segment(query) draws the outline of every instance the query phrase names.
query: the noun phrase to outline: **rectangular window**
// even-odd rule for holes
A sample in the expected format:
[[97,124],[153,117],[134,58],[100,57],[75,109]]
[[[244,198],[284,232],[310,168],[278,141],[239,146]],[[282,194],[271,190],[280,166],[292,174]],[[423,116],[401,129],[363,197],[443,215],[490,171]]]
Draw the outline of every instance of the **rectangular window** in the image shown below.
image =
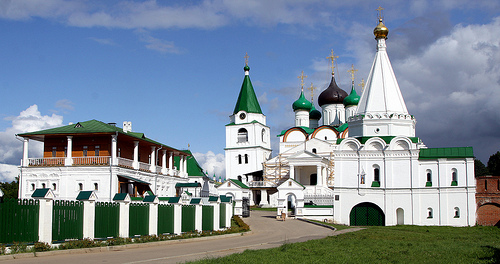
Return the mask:
[[100,146],[98,145],[96,146],[95,147],[95,156],[99,156],[100,148]]
[[83,156],[86,157],[87,157],[88,151],[88,146],[83,146]]
[[486,192],[488,190],[487,185],[487,180],[484,180],[484,188]]
[[57,147],[52,147],[52,157],[56,157],[57,153]]
[[67,147],[64,147],[64,157],[67,157]]

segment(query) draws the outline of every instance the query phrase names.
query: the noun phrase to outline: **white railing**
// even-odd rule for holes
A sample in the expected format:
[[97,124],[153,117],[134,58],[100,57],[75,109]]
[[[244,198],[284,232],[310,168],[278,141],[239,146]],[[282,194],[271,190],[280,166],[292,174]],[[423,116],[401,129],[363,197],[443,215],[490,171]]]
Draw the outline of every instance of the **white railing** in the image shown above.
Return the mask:
[[248,182],[248,186],[251,187],[274,187],[277,185],[271,182],[261,181],[250,181],[252,182]]
[[162,171],[162,167],[160,166],[156,166],[156,173],[161,173]]
[[124,158],[119,157],[117,158],[118,160],[118,166],[120,166],[128,168],[133,168],[133,160],[126,159]]
[[29,158],[28,161],[28,166],[64,166],[65,164],[65,158],[63,157],[52,157],[48,158]]
[[110,156],[88,156],[86,157],[73,157],[73,166],[77,166],[94,165],[96,166],[109,165],[110,160]]
[[150,171],[150,164],[141,162],[138,162],[139,166],[139,170],[148,171]]

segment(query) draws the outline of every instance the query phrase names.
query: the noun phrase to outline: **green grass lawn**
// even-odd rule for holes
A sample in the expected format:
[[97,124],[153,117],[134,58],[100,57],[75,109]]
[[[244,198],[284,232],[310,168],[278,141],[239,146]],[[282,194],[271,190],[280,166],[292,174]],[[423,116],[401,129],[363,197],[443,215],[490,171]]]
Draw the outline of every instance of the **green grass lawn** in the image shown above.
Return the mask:
[[454,263],[500,263],[500,229],[495,227],[444,227],[412,226],[395,226],[391,227],[369,227],[364,230],[301,243],[285,244],[277,248],[262,250],[247,250],[242,253],[216,259],[208,259],[195,263]]

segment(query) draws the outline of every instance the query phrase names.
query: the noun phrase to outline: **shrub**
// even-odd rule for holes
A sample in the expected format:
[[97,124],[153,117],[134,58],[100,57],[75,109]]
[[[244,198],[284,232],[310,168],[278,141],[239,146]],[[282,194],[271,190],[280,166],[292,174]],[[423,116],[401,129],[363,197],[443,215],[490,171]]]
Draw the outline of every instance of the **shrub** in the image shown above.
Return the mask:
[[28,251],[27,248],[27,243],[14,242],[10,248],[10,253],[13,254],[19,253],[23,253]]
[[93,240],[88,239],[85,239],[81,240],[75,240],[69,241],[64,243],[59,246],[59,249],[68,249],[83,248],[87,248],[100,246],[100,243],[97,243]]
[[33,246],[33,250],[36,252],[48,251],[51,250],[51,246],[47,243],[41,242],[35,242],[35,244]]

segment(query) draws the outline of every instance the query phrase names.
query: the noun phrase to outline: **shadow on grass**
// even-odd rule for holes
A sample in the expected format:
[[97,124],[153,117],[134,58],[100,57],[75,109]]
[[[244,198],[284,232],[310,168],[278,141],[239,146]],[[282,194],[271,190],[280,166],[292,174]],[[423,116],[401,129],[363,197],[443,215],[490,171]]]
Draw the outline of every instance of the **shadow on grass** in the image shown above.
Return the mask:
[[500,249],[495,247],[489,246],[489,245],[487,246],[481,246],[481,248],[485,250],[488,253],[492,252],[494,254],[487,254],[489,255],[478,259],[483,260],[493,261],[490,263],[500,263]]

